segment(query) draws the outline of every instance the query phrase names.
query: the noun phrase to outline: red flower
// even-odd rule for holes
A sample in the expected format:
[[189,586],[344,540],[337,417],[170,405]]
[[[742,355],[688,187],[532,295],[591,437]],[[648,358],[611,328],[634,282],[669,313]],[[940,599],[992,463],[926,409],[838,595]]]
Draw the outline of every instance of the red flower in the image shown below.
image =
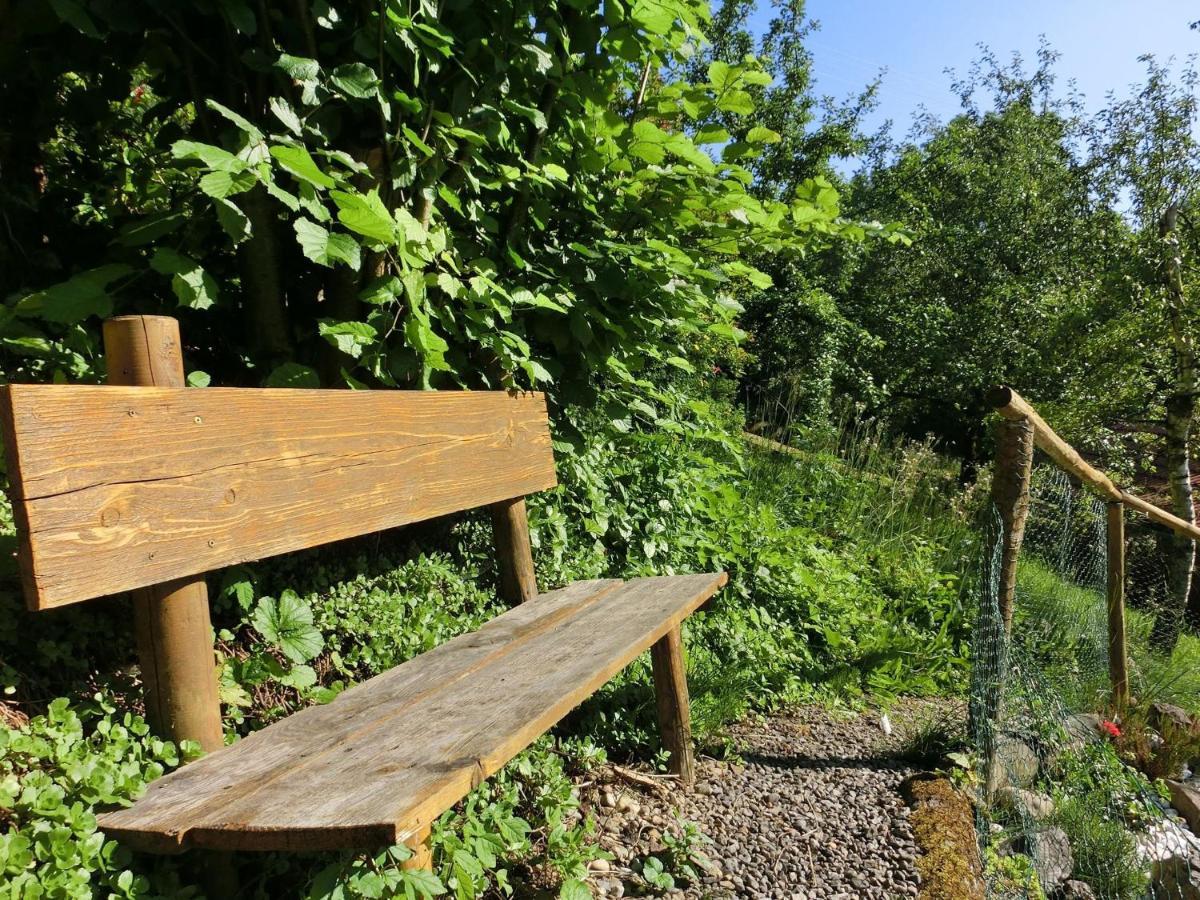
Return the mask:
[[136,105],[140,104],[148,90],[145,84],[140,84],[135,87],[132,93],[132,102]]
[[1118,725],[1111,721],[1105,720],[1100,721],[1100,729],[1112,738],[1119,738],[1121,735],[1121,731]]

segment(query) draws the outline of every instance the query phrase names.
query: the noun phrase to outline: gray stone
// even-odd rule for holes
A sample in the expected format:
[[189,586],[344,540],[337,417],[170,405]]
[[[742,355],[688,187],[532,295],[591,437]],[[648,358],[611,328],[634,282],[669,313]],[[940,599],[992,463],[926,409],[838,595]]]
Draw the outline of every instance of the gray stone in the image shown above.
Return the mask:
[[1090,886],[1085,882],[1074,880],[1068,880],[1059,889],[1058,897],[1062,900],[1097,900],[1096,895]]
[[1008,809],[1023,813],[1036,821],[1041,821],[1050,817],[1054,810],[1053,800],[1047,795],[1032,791],[1010,787],[1004,787],[996,792],[996,801],[1001,808]]
[[1049,894],[1068,880],[1073,869],[1074,861],[1069,839],[1061,828],[1049,828],[1037,834],[1033,861],[1043,890]]
[[1200,835],[1200,786],[1174,781],[1168,781],[1170,791],[1172,806],[1183,816],[1194,834]]

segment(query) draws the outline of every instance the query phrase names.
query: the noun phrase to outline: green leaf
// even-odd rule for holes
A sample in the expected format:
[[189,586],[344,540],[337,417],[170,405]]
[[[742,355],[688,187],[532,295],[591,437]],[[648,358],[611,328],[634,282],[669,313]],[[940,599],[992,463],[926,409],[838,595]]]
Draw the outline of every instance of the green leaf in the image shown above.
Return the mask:
[[187,221],[187,216],[180,212],[172,211],[149,216],[139,221],[128,224],[120,229],[116,242],[129,247],[141,246],[152,242],[176,230]]
[[732,90],[721,95],[717,102],[717,108],[723,111],[735,113],[741,115],[751,115],[754,111],[754,103],[750,94],[742,90]]
[[405,886],[411,885],[420,897],[429,898],[445,894],[447,890],[439,878],[432,871],[417,869],[403,872]]
[[276,64],[291,78],[299,82],[314,81],[320,76],[320,65],[315,59],[293,56],[286,54],[282,54]]
[[236,245],[249,237],[251,233],[251,226],[249,218],[237,205],[226,199],[213,199],[219,224]]
[[199,180],[199,188],[204,194],[215,199],[222,199],[234,194],[241,193],[250,189],[257,183],[256,174],[250,170],[235,172],[224,170],[211,171]]
[[218,288],[215,281],[193,258],[166,247],[159,247],[151,259],[151,267],[159,273],[172,276],[171,282],[172,288],[180,303],[187,307],[197,309],[207,309],[215,303],[218,295]]
[[92,19],[80,3],[75,0],[50,0],[50,6],[58,17],[64,22],[72,26],[82,33],[93,38],[99,38],[103,37]]
[[396,223],[379,196],[378,191],[373,189],[369,193],[363,194],[340,191],[334,191],[329,195],[338,208],[338,220],[348,229],[385,245],[394,245],[396,241]]
[[243,116],[212,99],[208,99],[205,104],[244,132],[252,143],[260,143],[263,139],[263,134],[256,126]]
[[48,321],[63,324],[74,324],[93,316],[105,318],[112,314],[113,302],[107,289],[112,282],[132,271],[131,267],[121,264],[110,264],[81,273],[64,282],[28,296],[19,301],[15,308],[17,315],[39,317]]
[[663,146],[668,136],[659,129],[655,123],[647,119],[642,119],[635,123],[632,129],[633,138],[628,149],[630,153],[646,162],[657,165],[663,162],[666,154]]
[[339,350],[354,358],[359,358],[364,348],[372,343],[376,337],[377,333],[374,327],[367,323],[355,321],[338,322],[330,319],[323,319],[318,324],[318,333]]
[[729,133],[725,128],[715,125],[706,125],[697,132],[694,140],[697,145],[712,144],[722,144],[728,142],[731,137]]
[[301,136],[303,132],[302,120],[285,99],[278,97],[271,97],[268,102],[269,108],[273,115],[291,132],[297,136]]
[[320,379],[318,373],[312,368],[293,362],[287,362],[276,367],[268,376],[264,384],[265,387],[272,388],[312,389],[320,387]]
[[182,160],[198,160],[211,170],[217,171],[238,172],[244,171],[251,166],[248,162],[221,148],[210,144],[187,140],[180,140],[173,143],[171,149],[174,158]]
[[449,349],[448,343],[433,331],[429,322],[422,317],[413,315],[405,321],[405,335],[411,345],[425,353],[443,353]]
[[781,136],[776,132],[763,126],[755,126],[750,129],[745,138],[747,142],[752,144],[777,143],[782,140]]
[[270,597],[262,597],[256,606],[251,618],[252,625],[267,641],[273,644],[295,663],[305,663],[317,656],[324,649],[323,637],[313,624],[313,614],[311,608],[293,591],[285,590],[277,600]]
[[578,879],[569,879],[563,882],[558,895],[559,900],[592,900],[593,895],[586,883]]
[[202,388],[210,386],[211,382],[211,377],[208,373],[198,370],[187,373],[186,382],[190,387]]
[[307,258],[324,266],[332,267],[334,262],[342,262],[356,270],[361,266],[360,246],[350,235],[333,233],[306,218],[299,218],[294,224],[294,229],[303,252]]
[[336,186],[337,182],[321,170],[305,148],[292,146],[277,145],[270,148],[270,153],[284,170],[298,179],[319,188],[332,188]]
[[330,76],[330,82],[344,94],[359,99],[368,99],[374,96],[377,92],[380,81],[374,70],[362,62],[342,64],[331,71]]

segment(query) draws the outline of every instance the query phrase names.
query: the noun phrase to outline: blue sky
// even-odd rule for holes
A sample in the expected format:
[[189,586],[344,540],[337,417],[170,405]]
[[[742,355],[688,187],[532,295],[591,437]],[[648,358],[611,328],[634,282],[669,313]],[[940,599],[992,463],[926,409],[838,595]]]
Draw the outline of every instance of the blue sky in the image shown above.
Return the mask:
[[[842,97],[868,83],[880,68],[886,67],[880,97],[880,110],[867,124],[871,130],[885,119],[893,119],[897,136],[907,133],[913,111],[922,104],[943,120],[958,111],[958,101],[949,91],[950,78],[942,72],[949,66],[964,75],[978,52],[977,45],[984,42],[1006,60],[1014,49],[1033,62],[1041,34],[1063,55],[1056,68],[1061,88],[1072,77],[1085,97],[1088,110],[1100,108],[1109,89],[1122,94],[1145,71],[1137,56],[1151,51],[1161,59],[1174,55],[1180,63],[1189,53],[1200,52],[1200,33],[1189,30],[1189,22],[1200,18],[1200,3],[1175,0],[1005,0],[949,2],[945,0],[809,0],[807,14],[821,22],[821,28],[810,40],[818,92]],[[753,22],[759,30],[770,17],[770,0],[761,0]]]

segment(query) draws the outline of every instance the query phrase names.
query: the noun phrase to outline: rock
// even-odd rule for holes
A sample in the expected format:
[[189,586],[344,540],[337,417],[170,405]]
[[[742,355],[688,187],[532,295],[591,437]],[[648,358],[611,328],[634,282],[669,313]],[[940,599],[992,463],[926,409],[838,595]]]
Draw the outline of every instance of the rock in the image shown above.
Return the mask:
[[1073,869],[1074,860],[1069,840],[1065,832],[1059,828],[1049,828],[1037,834],[1033,860],[1042,888],[1048,895],[1068,880]]
[[1068,745],[1078,747],[1100,736],[1100,716],[1093,714],[1075,714],[1068,716],[1064,724],[1068,735]]
[[1161,733],[1171,728],[1188,733],[1197,727],[1196,721],[1190,713],[1180,707],[1171,704],[1155,702],[1151,706],[1150,724]]
[[1200,900],[1200,840],[1174,819],[1164,819],[1157,822],[1136,838],[1139,857],[1150,862],[1152,880],[1156,896],[1170,897],[1174,900]]
[[616,806],[617,810],[623,813],[626,813],[631,816],[635,816],[639,814],[641,810],[640,804],[628,796],[623,795],[618,800]]
[[1200,835],[1200,786],[1174,781],[1167,781],[1170,792],[1172,805],[1185,819],[1194,834]]
[[1006,787],[1025,789],[1032,787],[1037,778],[1040,762],[1036,752],[1021,740],[1010,736],[1002,736],[997,742],[996,759],[988,780],[988,794],[993,796]]
[[617,802],[615,794],[610,790],[605,790],[602,795],[601,800],[601,806],[607,808],[611,808],[615,807]]
[[1060,888],[1057,896],[1063,900],[1097,900],[1095,893],[1089,885],[1085,882],[1074,880],[1067,880]]
[[610,863],[607,859],[599,858],[590,861],[588,867],[590,871],[603,873],[610,871],[611,867]]
[[996,801],[1002,808],[1022,812],[1036,821],[1041,821],[1050,817],[1054,810],[1054,803],[1049,796],[1037,792],[1009,787],[1005,787],[996,792]]

